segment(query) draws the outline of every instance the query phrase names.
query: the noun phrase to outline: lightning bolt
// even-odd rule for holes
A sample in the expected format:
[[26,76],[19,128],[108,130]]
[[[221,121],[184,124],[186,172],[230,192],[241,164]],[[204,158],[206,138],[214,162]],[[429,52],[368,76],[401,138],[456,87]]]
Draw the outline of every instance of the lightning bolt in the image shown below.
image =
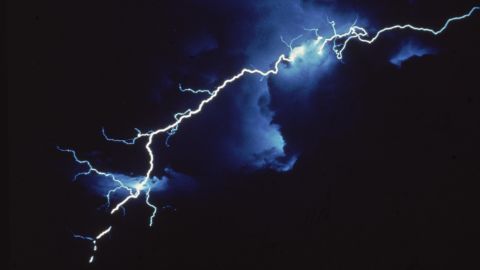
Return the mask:
[[[436,36],[444,32],[452,22],[463,20],[471,16],[476,11],[480,10],[480,6],[475,6],[467,13],[460,16],[448,18],[439,30],[415,26],[410,24],[389,26],[381,29],[371,37],[365,28],[357,26],[355,21],[345,33],[337,33],[334,20],[329,22],[334,33],[328,37],[321,36],[317,28],[304,28],[305,31],[314,32],[316,38],[300,46],[293,47],[293,43],[300,39],[302,35],[297,36],[288,43],[280,36],[281,40],[290,50],[288,56],[282,53],[276,60],[272,68],[267,70],[243,68],[240,72],[225,80],[213,90],[184,88],[179,84],[179,91],[207,95],[197,106],[175,114],[174,119],[170,124],[158,129],[146,132],[136,129],[136,136],[128,139],[117,139],[109,137],[103,128],[101,132],[107,141],[129,145],[134,145],[140,140],[146,140],[144,147],[148,155],[148,168],[141,181],[132,186],[127,185],[111,173],[98,170],[88,161],[79,159],[74,150],[57,148],[61,151],[70,153],[78,164],[86,166],[87,170],[75,175],[74,179],[91,174],[96,174],[111,179],[117,187],[108,191],[106,195],[107,201],[106,206],[110,208],[110,196],[119,190],[126,190],[128,195],[111,209],[110,214],[114,214],[121,209],[131,200],[136,199],[144,192],[146,205],[152,208],[152,213],[149,220],[149,226],[153,226],[153,221],[158,209],[149,201],[151,189],[152,173],[154,169],[155,156],[151,147],[154,139],[157,135],[166,134],[167,138],[165,142],[168,147],[168,139],[176,133],[183,122],[202,112],[203,108],[212,101],[228,86],[247,75],[258,75],[262,78],[278,74],[282,63],[293,63],[299,58],[303,57],[308,51],[313,50],[319,55],[324,54],[326,47],[331,44],[331,49],[338,60],[342,60],[344,51],[353,40],[368,44],[372,44],[385,33],[396,30],[410,30],[418,32],[423,32]],[[97,241],[110,232],[113,226],[110,226],[95,237],[73,235],[76,238],[92,241],[94,254],[97,250]],[[94,255],[89,259],[89,263],[93,263]]]

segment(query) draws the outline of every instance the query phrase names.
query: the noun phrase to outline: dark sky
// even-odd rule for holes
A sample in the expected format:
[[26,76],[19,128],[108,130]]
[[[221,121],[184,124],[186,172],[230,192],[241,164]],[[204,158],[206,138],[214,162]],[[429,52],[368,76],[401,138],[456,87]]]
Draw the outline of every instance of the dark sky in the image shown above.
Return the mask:
[[[148,164],[143,142],[132,147],[106,142],[100,134],[103,126],[111,136],[124,138],[135,135],[134,127],[146,131],[169,124],[173,113],[197,104],[202,97],[178,92],[178,86],[211,89],[244,67],[267,69],[281,53],[289,53],[278,37],[292,38],[303,32],[303,44],[309,37],[302,27],[319,27],[326,36],[332,33],[326,19],[335,19],[340,30],[358,18],[358,24],[373,32],[386,25],[411,23],[438,29],[448,17],[464,14],[478,3],[470,1],[295,1],[155,1],[8,1],[7,6],[7,68],[8,90],[9,227],[10,269],[255,269],[469,269],[477,256],[472,236],[478,226],[477,183],[480,178],[480,95],[478,84],[480,53],[480,12],[452,26],[438,37],[406,31],[390,33],[370,46],[352,41],[340,62],[331,55],[312,63],[309,58],[295,65],[282,65],[283,74],[259,81],[259,77],[247,77],[224,91],[199,115],[184,123],[166,148],[163,136],[155,140],[155,176],[160,178],[167,166],[176,172],[167,190],[153,193],[152,200],[157,206],[172,205],[176,210],[160,211],[152,228],[148,227],[149,208],[139,199],[128,205],[125,217],[96,209],[105,202],[98,188],[105,179],[89,176],[72,183],[73,175],[81,170],[67,154],[57,151],[56,145],[74,149],[100,169],[135,176],[144,174]],[[94,265],[88,265],[91,243],[72,238],[72,233],[95,235],[111,223],[113,232],[100,242]],[[407,46],[430,53],[408,59],[398,67],[389,61]],[[285,173],[280,168],[297,157],[294,167]]]

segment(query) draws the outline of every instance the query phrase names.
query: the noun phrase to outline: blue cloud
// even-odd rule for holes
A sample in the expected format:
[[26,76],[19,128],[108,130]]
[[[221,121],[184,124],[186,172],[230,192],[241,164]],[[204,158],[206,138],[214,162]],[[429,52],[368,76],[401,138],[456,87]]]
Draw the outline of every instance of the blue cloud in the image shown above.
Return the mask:
[[[188,192],[195,188],[196,184],[194,178],[182,173],[178,172],[172,168],[166,167],[163,171],[163,175],[159,177],[154,176],[147,184],[146,188],[150,188],[152,193],[159,192],[164,192],[168,194],[183,192]],[[83,184],[85,184],[96,193],[103,196],[107,195],[109,191],[119,187],[119,184],[112,180],[111,178],[97,175],[93,176],[86,176],[85,181],[81,180]],[[144,176],[136,175],[128,175],[121,173],[112,173],[116,179],[122,182],[124,186],[134,190],[139,183],[144,179]],[[122,197],[128,194],[128,190],[120,188],[110,195],[113,198],[118,196]]]
[[288,159],[285,149],[286,143],[280,131],[280,125],[273,123],[274,112],[270,110],[270,96],[266,82],[252,79],[245,81],[241,87],[242,98],[236,99],[236,106],[238,110],[238,117],[237,122],[240,127],[240,133],[236,133],[237,138],[230,140],[228,150],[233,152],[237,163],[240,167],[244,167],[256,169],[265,168],[270,168],[279,171],[285,171],[291,169],[294,165],[288,166],[289,165],[282,166],[284,159]]
[[402,63],[413,57],[423,57],[421,56],[432,54],[436,52],[433,49],[423,46],[415,42],[411,41],[410,41],[406,43],[400,48],[400,50],[391,57],[390,62],[391,63],[399,67],[403,64]]

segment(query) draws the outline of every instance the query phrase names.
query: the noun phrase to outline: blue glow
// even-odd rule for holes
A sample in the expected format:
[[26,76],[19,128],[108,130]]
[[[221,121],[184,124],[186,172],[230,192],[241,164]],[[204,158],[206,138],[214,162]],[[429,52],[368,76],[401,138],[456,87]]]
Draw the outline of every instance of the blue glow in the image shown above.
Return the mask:
[[262,82],[252,79],[246,79],[240,83],[240,85],[236,90],[241,98],[233,104],[238,107],[239,115],[236,116],[236,134],[224,139],[224,144],[226,145],[225,156],[228,156],[228,162],[233,169],[238,169],[245,168],[256,169],[273,167],[269,165],[279,159],[285,158],[286,154],[284,150],[286,143],[281,133],[279,125],[273,123],[274,112],[269,109],[270,98],[266,82]]
[[435,53],[434,52],[434,50],[426,47],[424,47],[412,41],[410,41],[401,47],[401,48],[390,60],[391,63],[399,67],[401,66],[403,62],[413,57],[420,57],[426,55]]

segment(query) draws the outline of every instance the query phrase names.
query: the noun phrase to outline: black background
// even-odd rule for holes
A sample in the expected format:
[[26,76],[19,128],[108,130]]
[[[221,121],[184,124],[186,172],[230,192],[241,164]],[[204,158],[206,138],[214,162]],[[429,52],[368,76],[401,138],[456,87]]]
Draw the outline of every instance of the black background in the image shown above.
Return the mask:
[[[123,151],[104,142],[98,131],[105,125],[118,134],[134,128],[153,128],[166,121],[182,99],[172,87],[161,93],[161,98],[152,98],[152,93],[165,85],[157,83],[160,76],[196,82],[177,71],[179,66],[186,65],[192,70],[214,65],[221,79],[234,73],[244,64],[240,61],[226,61],[228,55],[222,48],[241,47],[249,41],[233,39],[227,29],[238,18],[255,21],[258,15],[239,4],[223,4],[215,10],[215,0],[205,3],[186,1],[139,1],[128,3],[116,1],[8,1],[7,6],[9,208],[10,269],[17,269],[180,269],[450,269],[471,268],[478,254],[473,247],[473,233],[477,231],[480,121],[479,63],[480,59],[479,14],[452,26],[445,34],[434,39],[441,53],[409,60],[399,69],[389,64],[385,57],[390,54],[389,42],[380,42],[375,49],[381,53],[372,58],[372,47],[353,43],[344,57],[349,61],[339,66],[334,77],[326,80],[337,92],[319,92],[310,97],[316,105],[306,109],[275,94],[275,81],[269,81],[277,120],[287,141],[302,153],[293,171],[282,174],[267,170],[248,172],[221,171],[202,179],[199,168],[176,161],[180,169],[203,180],[195,192],[170,197],[177,211],[164,211],[157,217],[153,228],[147,228],[148,210],[141,204],[131,206],[125,217],[107,217],[104,212],[93,210],[104,200],[71,180],[75,167],[70,158],[55,150],[56,145],[72,146],[84,153],[100,149],[99,161]],[[463,13],[474,5],[475,1],[416,1],[413,7],[411,1],[346,1],[337,3],[339,7],[356,8],[386,24],[422,17],[414,22],[424,25],[438,25],[446,17]],[[180,49],[200,29],[209,29],[217,39],[220,50],[213,54],[214,62],[199,60]],[[110,221],[116,226],[110,237],[100,243],[95,263],[88,266],[91,246],[88,242],[72,239],[72,232],[97,233]],[[136,149],[121,164],[133,170],[145,167],[143,150]],[[198,126],[185,126],[187,135]],[[99,165],[108,168],[113,162]]]

